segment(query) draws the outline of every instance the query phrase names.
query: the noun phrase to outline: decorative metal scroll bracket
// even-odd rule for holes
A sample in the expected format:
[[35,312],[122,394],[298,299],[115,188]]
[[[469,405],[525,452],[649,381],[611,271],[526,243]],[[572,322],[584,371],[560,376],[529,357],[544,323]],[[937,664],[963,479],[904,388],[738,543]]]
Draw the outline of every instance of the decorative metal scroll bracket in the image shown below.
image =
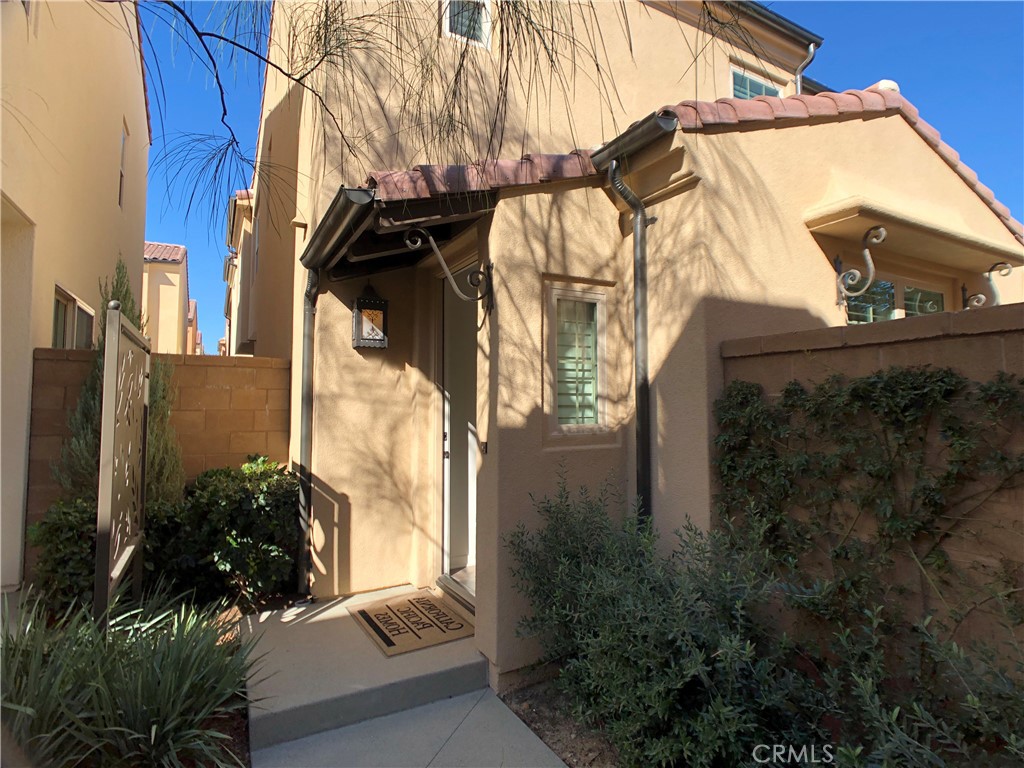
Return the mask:
[[[886,239],[887,232],[883,226],[876,226],[867,230],[862,239],[862,254],[866,267],[866,275],[859,270],[854,268],[837,275],[837,306],[846,307],[849,298],[861,296],[870,288],[875,276],[875,268],[870,251],[870,246],[878,245]],[[861,281],[865,279],[864,285],[857,290],[851,290],[851,287]]]
[[469,302],[481,301],[486,316],[493,308],[493,264],[489,263],[485,265],[483,270],[475,270],[469,273],[468,280],[471,286],[478,289],[478,295],[474,297],[466,294],[459,288],[435,241],[428,231],[418,228],[414,228],[407,231],[404,238],[405,245],[411,250],[421,249],[426,241],[429,245],[444,273],[453,291],[459,299]]
[[[968,296],[967,292],[966,285],[962,284],[961,290],[963,307],[964,310],[983,307],[987,302],[989,297],[982,293],[976,293]],[[992,280],[992,276],[998,269],[998,274],[1003,277],[1009,277],[1012,273],[1012,265],[1006,262],[996,262],[984,274],[989,283],[995,294],[996,290]]]

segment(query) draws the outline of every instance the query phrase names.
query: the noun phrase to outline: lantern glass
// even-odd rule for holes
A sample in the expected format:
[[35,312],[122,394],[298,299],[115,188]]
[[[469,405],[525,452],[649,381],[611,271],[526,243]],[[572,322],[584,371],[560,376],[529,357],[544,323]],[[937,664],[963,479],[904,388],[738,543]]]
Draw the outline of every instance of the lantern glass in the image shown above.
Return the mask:
[[372,287],[368,285],[360,297],[356,299],[353,311],[353,347],[387,348],[388,343],[387,332],[388,302],[378,296]]

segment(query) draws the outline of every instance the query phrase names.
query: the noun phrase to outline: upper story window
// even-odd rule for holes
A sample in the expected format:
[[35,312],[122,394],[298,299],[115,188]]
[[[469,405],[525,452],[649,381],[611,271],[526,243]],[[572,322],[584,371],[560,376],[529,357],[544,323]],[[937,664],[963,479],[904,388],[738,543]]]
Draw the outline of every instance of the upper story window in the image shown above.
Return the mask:
[[[891,274],[878,274],[864,295],[848,298],[848,323],[853,324],[862,324],[944,312],[947,306],[947,291],[941,284],[914,280]],[[850,291],[857,291],[863,284],[863,280],[850,286]]]
[[761,95],[770,96],[780,96],[780,91],[779,87],[765,79],[754,76],[744,71],[735,68],[732,70],[733,92],[734,98],[751,99]]
[[445,36],[462,38],[483,46],[489,46],[491,19],[490,0],[448,0],[442,4],[443,28]]
[[92,310],[60,287],[55,287],[52,345],[54,348],[73,349],[91,349],[93,345],[94,314]]

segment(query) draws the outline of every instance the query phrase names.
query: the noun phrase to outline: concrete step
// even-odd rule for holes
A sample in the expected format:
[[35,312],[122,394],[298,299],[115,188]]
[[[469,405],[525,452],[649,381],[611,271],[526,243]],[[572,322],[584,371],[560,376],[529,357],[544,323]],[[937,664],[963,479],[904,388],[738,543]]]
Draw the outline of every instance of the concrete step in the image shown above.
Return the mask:
[[565,768],[564,763],[488,689],[449,699],[255,751],[251,755],[253,768],[426,768]]
[[255,701],[250,707],[250,746],[253,751],[486,688],[487,667],[485,658],[477,651],[474,637],[386,658],[349,614],[348,608],[416,590],[410,587],[398,588],[258,614],[245,618],[244,631],[258,637],[255,655],[261,660],[248,683],[249,696]]

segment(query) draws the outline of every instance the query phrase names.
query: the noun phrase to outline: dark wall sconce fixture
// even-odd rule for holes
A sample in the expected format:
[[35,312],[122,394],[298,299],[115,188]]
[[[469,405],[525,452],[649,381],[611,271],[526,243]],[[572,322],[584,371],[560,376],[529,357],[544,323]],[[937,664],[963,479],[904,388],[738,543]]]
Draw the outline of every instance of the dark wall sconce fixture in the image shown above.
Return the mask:
[[388,301],[380,297],[368,282],[361,295],[355,301],[353,312],[353,348],[388,348]]

